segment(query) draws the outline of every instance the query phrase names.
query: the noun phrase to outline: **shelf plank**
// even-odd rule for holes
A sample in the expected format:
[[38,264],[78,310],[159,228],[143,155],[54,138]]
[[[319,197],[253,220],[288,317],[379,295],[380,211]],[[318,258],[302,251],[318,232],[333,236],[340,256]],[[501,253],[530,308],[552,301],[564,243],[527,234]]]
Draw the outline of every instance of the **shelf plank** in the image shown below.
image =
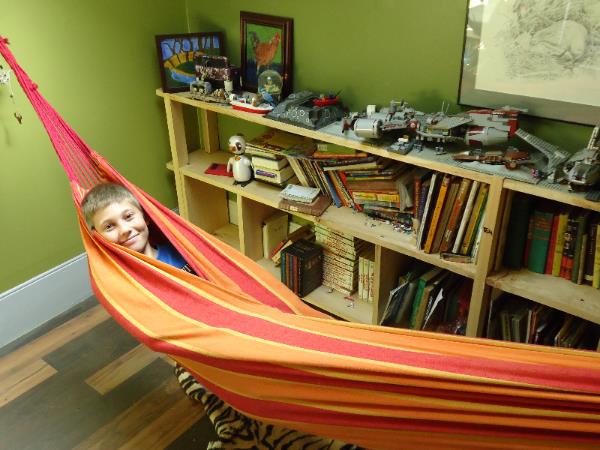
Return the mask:
[[217,229],[212,234],[219,239],[240,252],[240,246],[239,233],[238,226],[230,223]]
[[517,271],[503,271],[492,275],[487,278],[487,284],[495,288],[520,296],[596,323],[600,325],[600,290],[584,285],[578,285],[562,278],[532,272],[524,269]]
[[[336,291],[324,286],[320,286],[302,300],[347,321],[369,324],[373,324],[373,304],[357,300],[349,301],[346,296]],[[280,279],[280,268],[275,266],[269,259],[262,259],[256,262],[266,269],[278,279]],[[350,297],[356,299],[356,293]]]
[[595,202],[585,199],[585,192],[578,192],[570,191],[566,185],[550,183],[544,180],[536,185],[522,183],[514,180],[504,179],[504,188],[539,197],[595,211],[600,212],[600,202]]
[[[438,254],[429,254],[417,249],[414,235],[395,231],[392,226],[386,223],[372,219],[362,213],[358,213],[350,208],[330,206],[321,217],[316,217],[299,213],[291,213],[294,215],[310,221],[320,223],[325,226],[344,233],[353,235],[367,241],[407,255],[431,264],[470,278],[474,278],[476,273],[476,264],[459,263],[442,260]],[[226,163],[230,155],[224,152],[219,152],[208,154],[202,151],[191,152],[189,164],[181,169],[183,175],[208,183],[239,195],[278,209],[280,188],[260,182],[253,182],[243,187],[233,184],[232,178],[215,175],[208,175],[203,172],[212,162]]]

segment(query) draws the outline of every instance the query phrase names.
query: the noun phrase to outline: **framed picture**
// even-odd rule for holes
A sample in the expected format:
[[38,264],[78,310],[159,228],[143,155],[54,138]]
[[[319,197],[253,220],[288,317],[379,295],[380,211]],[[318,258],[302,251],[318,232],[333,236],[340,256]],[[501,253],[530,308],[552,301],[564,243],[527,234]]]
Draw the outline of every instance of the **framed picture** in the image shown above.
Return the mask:
[[[240,16],[242,88],[248,91],[255,92],[260,91],[259,87],[264,86],[275,95],[286,96],[292,91],[292,43],[293,19],[265,15],[241,11]],[[280,88],[281,92],[274,92]]]
[[204,54],[220,56],[224,54],[224,43],[223,34],[219,32],[202,32],[200,33],[165,35],[159,35],[155,37],[163,91],[169,93],[187,91],[191,82],[195,80],[195,70],[194,57]]
[[600,21],[600,6],[595,2],[584,2],[576,0],[545,0],[533,1],[515,0],[469,1],[463,56],[462,73],[459,95],[459,103],[479,107],[497,107],[507,105],[527,109],[526,114],[576,123],[595,125],[600,121],[600,47],[596,38]]

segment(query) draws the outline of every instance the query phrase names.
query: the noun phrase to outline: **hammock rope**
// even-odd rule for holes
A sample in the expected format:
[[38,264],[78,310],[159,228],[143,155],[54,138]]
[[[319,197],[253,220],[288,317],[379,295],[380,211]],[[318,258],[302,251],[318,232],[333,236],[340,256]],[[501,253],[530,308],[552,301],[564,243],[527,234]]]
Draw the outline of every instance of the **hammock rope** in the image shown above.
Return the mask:
[[[121,326],[152,349],[169,355],[189,370],[213,392],[240,411],[260,420],[377,449],[418,448],[452,448],[469,449],[492,448],[598,448],[600,441],[600,355],[595,353],[373,326],[333,320],[306,305],[258,264],[172,212],[119,174],[105,159],[91,149],[47,102],[10,52],[7,39],[0,38],[0,52],[15,74],[47,132],[72,187],[82,239],[87,252],[92,285],[97,298]],[[120,183],[132,191],[159,232],[175,246],[197,273],[197,277],[104,240],[97,234],[88,231],[78,206],[86,190],[103,180]]]

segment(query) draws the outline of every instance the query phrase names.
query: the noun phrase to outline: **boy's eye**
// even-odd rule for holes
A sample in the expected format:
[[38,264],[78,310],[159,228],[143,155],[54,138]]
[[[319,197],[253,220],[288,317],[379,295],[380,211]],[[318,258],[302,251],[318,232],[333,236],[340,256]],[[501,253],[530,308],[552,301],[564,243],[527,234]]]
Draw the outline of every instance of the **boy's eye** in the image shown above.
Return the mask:
[[104,226],[104,230],[107,231],[108,231],[113,228],[113,225],[111,224],[107,224]]

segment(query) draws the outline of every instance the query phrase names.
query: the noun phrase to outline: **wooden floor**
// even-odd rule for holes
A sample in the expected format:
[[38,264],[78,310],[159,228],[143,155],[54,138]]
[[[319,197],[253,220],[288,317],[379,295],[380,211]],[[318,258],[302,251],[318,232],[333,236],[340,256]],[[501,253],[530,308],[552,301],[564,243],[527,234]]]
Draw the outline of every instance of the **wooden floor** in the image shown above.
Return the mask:
[[89,301],[82,311],[47,330],[0,357],[0,449],[20,450],[33,449],[205,449],[208,442],[217,438],[201,406],[188,399],[180,388],[174,376],[172,362],[140,345],[110,318],[103,308]]

